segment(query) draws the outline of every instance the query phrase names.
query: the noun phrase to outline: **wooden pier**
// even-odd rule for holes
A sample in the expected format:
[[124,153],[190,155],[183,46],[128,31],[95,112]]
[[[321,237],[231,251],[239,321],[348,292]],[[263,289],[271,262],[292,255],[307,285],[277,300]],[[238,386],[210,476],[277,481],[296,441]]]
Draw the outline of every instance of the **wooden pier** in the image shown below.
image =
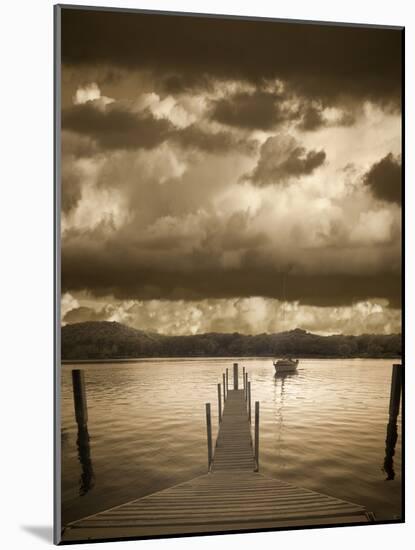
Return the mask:
[[[251,434],[251,384],[244,369],[243,378],[243,389],[238,389],[238,365],[234,369],[234,390],[228,390],[228,376],[223,377],[227,384],[223,389],[224,405],[218,416],[221,420],[215,446],[212,450],[210,404],[206,404],[208,452],[208,473],[183,483],[79,520],[67,525],[62,541],[132,537],[150,537],[167,535],[286,528],[292,527],[341,524],[357,524],[369,522],[374,518],[362,506],[295,486],[280,480],[259,474],[259,402],[255,403],[255,437],[253,442]],[[222,390],[218,384],[218,406],[221,407]]]
[[229,390],[223,413],[210,470],[212,473],[221,472],[227,472],[235,470],[252,472],[256,467],[254,457],[251,436],[250,425],[248,419],[247,408],[243,390]]

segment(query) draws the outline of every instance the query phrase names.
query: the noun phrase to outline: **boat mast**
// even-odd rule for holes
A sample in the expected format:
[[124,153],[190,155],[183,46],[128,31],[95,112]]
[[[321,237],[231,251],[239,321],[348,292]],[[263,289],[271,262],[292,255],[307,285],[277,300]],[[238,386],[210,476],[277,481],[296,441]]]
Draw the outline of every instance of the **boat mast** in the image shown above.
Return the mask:
[[285,309],[286,289],[286,274],[284,270],[282,280],[282,323],[284,327],[285,319]]

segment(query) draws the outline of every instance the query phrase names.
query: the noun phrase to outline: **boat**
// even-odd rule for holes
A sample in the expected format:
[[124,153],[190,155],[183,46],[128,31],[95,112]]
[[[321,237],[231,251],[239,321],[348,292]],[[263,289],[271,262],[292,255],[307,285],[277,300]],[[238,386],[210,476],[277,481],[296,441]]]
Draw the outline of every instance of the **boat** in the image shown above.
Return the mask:
[[299,362],[298,358],[296,360],[289,358],[284,358],[273,362],[274,367],[277,374],[282,373],[295,372],[297,369]]

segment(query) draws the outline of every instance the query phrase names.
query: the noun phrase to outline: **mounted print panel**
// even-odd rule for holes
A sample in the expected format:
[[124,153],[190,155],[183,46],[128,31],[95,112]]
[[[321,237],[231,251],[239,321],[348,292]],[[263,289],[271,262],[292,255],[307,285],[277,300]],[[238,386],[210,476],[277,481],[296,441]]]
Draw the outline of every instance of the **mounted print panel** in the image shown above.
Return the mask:
[[57,302],[56,379],[55,543],[67,543],[399,522],[404,522],[401,401],[404,372],[402,356],[402,134],[403,28],[158,12],[60,5],[55,8]]

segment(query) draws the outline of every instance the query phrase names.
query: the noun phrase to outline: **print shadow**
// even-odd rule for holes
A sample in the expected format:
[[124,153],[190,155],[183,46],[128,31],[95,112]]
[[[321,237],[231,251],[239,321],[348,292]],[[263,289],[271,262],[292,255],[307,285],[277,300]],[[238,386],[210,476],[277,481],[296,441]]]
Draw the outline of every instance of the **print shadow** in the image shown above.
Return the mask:
[[32,525],[30,526],[24,525],[20,528],[28,533],[29,533],[37,538],[47,542],[51,544],[53,543],[53,527],[50,525],[46,526],[42,526]]

